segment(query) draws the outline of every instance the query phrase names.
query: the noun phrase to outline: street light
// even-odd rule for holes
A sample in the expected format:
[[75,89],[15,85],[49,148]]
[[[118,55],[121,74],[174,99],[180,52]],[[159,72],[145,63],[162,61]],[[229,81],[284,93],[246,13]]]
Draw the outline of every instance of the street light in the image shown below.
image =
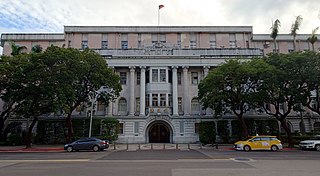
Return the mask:
[[92,123],[93,115],[94,103],[95,103],[99,92],[95,91],[94,92],[90,92],[89,95],[89,99],[91,102],[91,109],[90,116],[89,131],[89,138],[91,137],[92,129]]

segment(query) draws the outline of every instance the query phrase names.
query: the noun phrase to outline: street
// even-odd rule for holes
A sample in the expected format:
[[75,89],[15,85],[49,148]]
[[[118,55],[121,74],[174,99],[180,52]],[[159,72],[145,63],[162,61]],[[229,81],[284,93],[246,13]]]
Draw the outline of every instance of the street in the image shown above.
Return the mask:
[[12,176],[32,176],[36,175],[40,176],[75,175],[84,176],[88,175],[101,176],[109,175],[124,176],[139,176],[143,175],[148,176],[191,176],[195,175],[200,176],[214,175],[218,176],[227,175],[235,175],[240,176],[245,175],[274,176],[279,175],[284,176],[288,175],[293,176],[312,176],[319,175],[320,171],[320,152],[314,151],[302,151],[298,150],[271,152],[267,151],[244,152],[229,150],[208,150],[201,149],[197,150],[151,150],[129,151],[124,150],[114,151],[110,150],[102,152],[74,152],[70,153],[62,152],[55,152],[51,153],[45,152],[31,153],[0,153],[0,171],[1,175]]

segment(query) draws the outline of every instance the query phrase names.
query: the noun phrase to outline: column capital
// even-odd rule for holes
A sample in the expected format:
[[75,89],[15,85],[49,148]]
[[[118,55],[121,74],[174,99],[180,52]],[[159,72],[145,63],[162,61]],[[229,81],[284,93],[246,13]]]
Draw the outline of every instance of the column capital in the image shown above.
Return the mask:
[[182,70],[186,70],[189,69],[189,66],[185,65],[181,67],[184,69]]
[[129,66],[130,71],[133,72],[134,72],[136,67],[134,66]]
[[206,65],[207,66],[203,66],[204,69],[210,69],[210,66]]
[[178,67],[179,66],[171,66],[172,70],[173,70],[177,71]]
[[146,68],[146,66],[140,66],[141,71],[142,70],[145,70]]

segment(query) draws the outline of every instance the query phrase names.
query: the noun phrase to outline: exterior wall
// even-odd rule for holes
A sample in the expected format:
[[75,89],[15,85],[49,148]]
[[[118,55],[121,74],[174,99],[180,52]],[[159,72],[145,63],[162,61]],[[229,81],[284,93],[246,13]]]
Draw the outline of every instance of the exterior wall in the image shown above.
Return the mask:
[[91,33],[93,34],[88,34],[88,47],[91,48],[101,48],[101,44],[102,36],[101,34]]
[[[144,143],[149,142],[148,133],[153,123],[158,122],[163,122],[170,130],[170,143],[192,143],[200,141],[198,136],[195,132],[195,124],[204,121],[212,121],[212,110],[200,110],[199,113],[192,112],[191,100],[198,97],[198,85],[203,78],[205,73],[204,67],[210,68],[217,66],[226,60],[237,50],[247,53],[253,52],[255,48],[261,49],[264,55],[273,51],[273,43],[269,35],[262,34],[254,35],[250,27],[161,27],[161,34],[166,33],[166,43],[162,46],[158,48],[152,48],[152,34],[157,33],[159,27],[137,27],[133,28],[127,27],[65,27],[64,39],[54,41],[58,46],[64,44],[67,46],[70,39],[72,48],[81,48],[83,33],[88,35],[88,47],[96,50],[100,55],[112,55],[113,57],[107,59],[108,65],[114,68],[117,73],[126,72],[126,84],[122,86],[122,90],[119,97],[107,107],[101,111],[96,111],[95,115],[107,117],[109,109],[113,110],[111,114],[119,120],[124,126],[123,134],[120,134],[118,142],[125,143]],[[136,99],[139,98],[141,103],[141,84],[137,85],[137,73],[141,71],[140,66],[146,66],[146,70],[153,68],[164,68],[170,71],[173,81],[173,67],[177,67],[177,72],[181,72],[181,84],[177,84],[177,99],[181,97],[182,101],[181,107],[182,111],[178,115],[166,114],[154,114],[148,113],[142,114],[138,113]],[[145,93],[167,93],[173,95],[174,84],[168,82],[168,76],[165,83],[145,83]],[[36,40],[26,37],[16,41],[17,44],[26,46],[30,52],[32,44],[40,44],[45,50],[50,44],[51,39]],[[288,53],[290,39],[290,35],[280,35],[277,41],[277,46],[281,53]],[[300,34],[297,41],[297,50],[311,49],[311,45],[306,42],[306,36]],[[289,115],[293,131],[299,130],[299,125],[300,119],[295,111]],[[311,131],[314,123],[319,120],[314,113],[310,112],[310,120],[305,120],[307,131]],[[128,50],[121,50],[121,36],[122,32],[128,34]],[[125,98],[127,105],[127,111],[123,113],[118,112],[120,98]],[[101,51],[101,46],[102,34],[108,34],[108,49]],[[210,34],[216,34],[216,45],[217,49],[202,49],[210,47]],[[2,38],[1,44],[4,46],[4,54],[10,55],[11,49],[8,42]],[[196,34],[196,49],[190,49],[190,34]],[[230,49],[230,39],[229,34],[235,34],[236,44],[236,48]],[[74,111],[72,116],[79,117],[87,117],[87,110],[81,111]],[[181,34],[181,49],[176,49],[178,38],[178,33]],[[193,78],[192,73],[198,73],[197,84],[192,84]],[[130,71],[131,66],[135,66],[134,73],[134,80],[131,80]],[[141,35],[141,49],[138,49],[138,36]],[[187,67],[187,78],[184,78],[183,67]],[[133,104],[134,114],[130,114],[130,104]],[[251,112],[248,116],[257,116],[257,112]],[[209,58],[201,58],[200,54],[209,55]],[[318,52],[319,41],[314,45]],[[260,53],[255,52],[255,56],[260,57]],[[135,124],[139,124],[138,129],[135,129]],[[241,51],[239,48],[246,49]],[[273,106],[270,110],[274,111]],[[214,56],[212,59],[210,55]]]

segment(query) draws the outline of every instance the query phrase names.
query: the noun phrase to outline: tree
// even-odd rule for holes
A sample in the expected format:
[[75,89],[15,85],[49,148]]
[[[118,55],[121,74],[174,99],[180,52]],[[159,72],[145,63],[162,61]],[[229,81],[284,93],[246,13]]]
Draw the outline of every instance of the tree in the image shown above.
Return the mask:
[[300,15],[298,16],[297,16],[294,22],[291,27],[291,30],[290,35],[294,36],[293,37],[293,43],[294,51],[296,51],[296,38],[297,32],[299,29],[301,25],[303,19]]
[[220,115],[229,111],[236,115],[239,121],[242,128],[242,136],[247,138],[248,134],[247,126],[244,120],[244,113],[251,109],[251,97],[254,92],[256,86],[256,82],[251,81],[250,77],[257,74],[255,68],[247,62],[242,62],[239,60],[231,60],[229,61],[210,72],[204,80],[202,80],[198,87],[199,91],[199,98],[203,104],[203,108],[210,108],[214,109],[215,115]]
[[32,47],[31,52],[36,53],[41,53],[42,52],[42,48],[41,45],[36,45]]
[[309,41],[312,45],[312,51],[315,51],[314,44],[318,39],[317,38],[317,34],[316,34],[318,29],[320,28],[318,27],[314,29],[313,28],[312,33],[310,37],[308,37],[307,41]]
[[106,105],[112,100],[119,95],[122,88],[119,82],[119,76],[114,73],[112,69],[108,68],[106,61],[99,55],[93,51],[88,49],[81,51],[75,49],[69,48],[62,48],[51,46],[44,52],[46,56],[56,60],[60,61],[61,70],[59,75],[61,76],[60,83],[60,88],[58,91],[61,95],[59,98],[60,104],[60,108],[64,111],[67,116],[66,121],[68,129],[68,143],[72,140],[73,133],[72,124],[72,112],[79,106],[89,101],[89,95],[91,92],[98,93],[97,98],[104,101]]
[[[302,94],[305,90],[306,85],[304,80],[306,75],[307,69],[305,69],[305,58],[301,57],[301,53],[292,53],[288,54],[273,54],[268,57],[264,58],[265,62],[271,65],[274,68],[269,72],[265,74],[261,74],[258,79],[262,80],[262,84],[257,88],[256,102],[261,106],[268,115],[272,115],[280,122],[282,127],[287,134],[290,147],[293,146],[292,135],[290,130],[287,124],[287,116],[293,111],[301,111],[301,106],[299,106],[302,98]],[[266,104],[273,105],[274,111],[265,106]]]
[[28,47],[16,45],[14,42],[10,42],[12,52],[11,53],[12,56],[15,56],[21,54],[23,51],[24,50],[28,49],[26,48]]
[[279,31],[280,26],[281,28],[281,24],[279,20],[277,20],[279,19],[275,20],[271,28],[271,32],[272,31],[270,35],[270,36],[273,40],[274,44],[274,52],[277,52],[277,50],[276,38],[277,38]]

